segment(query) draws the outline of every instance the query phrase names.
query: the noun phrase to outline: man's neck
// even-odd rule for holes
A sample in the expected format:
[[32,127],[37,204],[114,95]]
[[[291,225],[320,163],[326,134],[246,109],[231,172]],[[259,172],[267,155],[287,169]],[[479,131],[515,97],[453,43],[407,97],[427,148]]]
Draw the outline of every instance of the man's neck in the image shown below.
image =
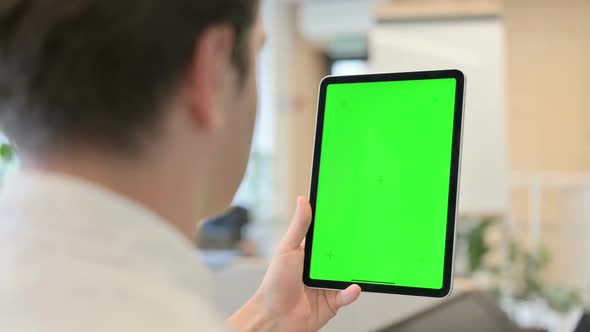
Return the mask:
[[[192,204],[185,200],[195,197],[194,193],[185,192],[190,186],[182,185],[191,180],[181,176],[183,170],[167,171],[161,162],[123,160],[114,158],[108,159],[86,154],[82,156],[63,158],[55,157],[32,161],[26,159],[23,163],[24,168],[75,177],[90,182],[135,201],[158,215],[173,226],[187,238],[193,240],[195,229],[199,216],[195,215],[194,211],[198,211],[196,203]],[[194,210],[189,208],[195,206]]]

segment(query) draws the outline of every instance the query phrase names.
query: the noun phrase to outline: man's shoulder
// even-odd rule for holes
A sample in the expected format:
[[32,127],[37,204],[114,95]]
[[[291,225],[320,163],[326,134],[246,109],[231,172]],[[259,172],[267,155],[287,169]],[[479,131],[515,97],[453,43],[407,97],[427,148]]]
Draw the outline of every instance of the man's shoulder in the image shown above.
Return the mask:
[[32,188],[24,194],[22,190],[12,190],[8,195],[0,196],[0,320],[10,331],[171,331],[217,331],[223,329],[221,320],[208,300],[206,291],[209,287],[206,269],[200,265],[196,254],[189,245],[182,242],[156,220],[133,208],[101,195],[66,189],[53,191],[54,185],[47,188]]
[[0,321],[7,322],[16,330],[47,331],[165,331],[193,331],[197,330],[216,331],[223,330],[222,321],[209,303],[198,294],[191,293],[150,275],[142,275],[130,270],[109,268],[89,262],[71,261],[66,266],[57,258],[49,258],[45,263],[30,265],[20,263],[7,266],[0,288],[0,297],[4,303],[11,303],[10,308],[0,305]]

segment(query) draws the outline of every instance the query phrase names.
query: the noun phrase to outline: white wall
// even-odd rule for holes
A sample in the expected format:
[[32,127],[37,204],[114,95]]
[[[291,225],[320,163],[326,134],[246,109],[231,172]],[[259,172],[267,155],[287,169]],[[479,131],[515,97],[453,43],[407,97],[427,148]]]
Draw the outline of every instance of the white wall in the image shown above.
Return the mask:
[[455,19],[409,22],[390,22],[378,24],[370,33],[370,47],[369,54],[372,70],[380,72],[454,68],[462,69],[467,76],[465,124],[461,184],[461,193],[459,211],[466,214],[504,214],[508,206],[506,132],[504,106],[504,37],[502,20],[494,18],[473,18],[471,19]]

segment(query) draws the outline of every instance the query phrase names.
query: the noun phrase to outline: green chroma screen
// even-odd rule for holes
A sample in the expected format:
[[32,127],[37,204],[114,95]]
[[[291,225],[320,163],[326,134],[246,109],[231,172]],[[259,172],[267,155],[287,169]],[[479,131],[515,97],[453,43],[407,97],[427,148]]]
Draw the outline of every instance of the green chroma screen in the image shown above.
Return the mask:
[[442,289],[445,254],[445,244],[450,178],[456,89],[456,79],[409,80],[408,81],[330,84],[327,88],[316,205],[310,275],[311,279],[366,283],[437,289]]

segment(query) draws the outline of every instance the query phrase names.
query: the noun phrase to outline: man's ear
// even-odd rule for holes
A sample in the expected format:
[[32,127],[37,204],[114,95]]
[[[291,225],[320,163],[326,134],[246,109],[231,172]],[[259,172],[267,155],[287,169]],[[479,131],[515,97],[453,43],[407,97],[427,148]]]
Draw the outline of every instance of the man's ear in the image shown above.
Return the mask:
[[225,94],[223,90],[228,88],[226,80],[227,72],[231,64],[231,56],[235,41],[234,32],[230,25],[224,24],[209,27],[203,32],[196,43],[191,63],[189,69],[189,92],[188,90],[192,117],[200,128],[210,129],[215,128],[221,120],[220,108],[222,99]]

